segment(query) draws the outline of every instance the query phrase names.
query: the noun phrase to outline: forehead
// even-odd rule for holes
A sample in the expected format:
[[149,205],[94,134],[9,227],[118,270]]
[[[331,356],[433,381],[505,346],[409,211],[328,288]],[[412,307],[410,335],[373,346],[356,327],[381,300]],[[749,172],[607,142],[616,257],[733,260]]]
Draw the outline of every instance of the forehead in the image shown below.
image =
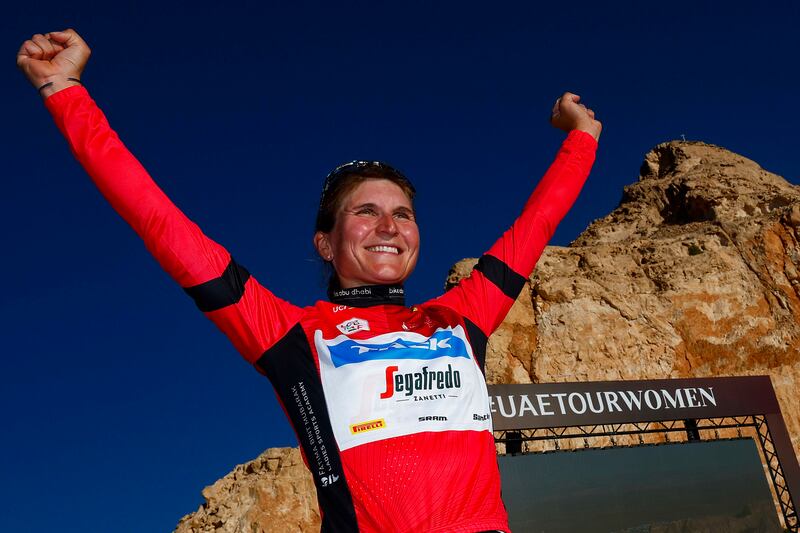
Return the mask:
[[406,207],[412,210],[412,202],[400,186],[389,180],[383,179],[369,179],[357,185],[347,196],[343,203],[346,208],[351,208],[359,205],[368,204],[374,204],[379,206],[393,209],[399,207]]

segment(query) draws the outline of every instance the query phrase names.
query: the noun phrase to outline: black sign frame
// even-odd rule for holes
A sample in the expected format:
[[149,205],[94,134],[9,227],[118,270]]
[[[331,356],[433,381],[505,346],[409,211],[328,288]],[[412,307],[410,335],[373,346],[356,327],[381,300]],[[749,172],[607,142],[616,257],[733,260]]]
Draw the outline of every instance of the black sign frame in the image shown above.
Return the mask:
[[[681,421],[689,440],[700,440],[700,430],[750,426],[754,426],[787,529],[792,532],[800,531],[797,509],[800,496],[800,467],[769,376],[737,376],[731,377],[556,383],[489,385],[490,406],[496,442],[512,446],[526,440],[573,438],[577,435],[565,435],[563,429],[576,427],[613,428],[599,432],[593,432],[585,436],[645,433],[651,423],[657,423],[669,431],[676,431],[670,425]],[[531,430],[549,430],[549,437],[532,437]],[[633,424],[634,430],[620,431],[621,424]],[[720,423],[723,420],[734,420],[733,424]]]

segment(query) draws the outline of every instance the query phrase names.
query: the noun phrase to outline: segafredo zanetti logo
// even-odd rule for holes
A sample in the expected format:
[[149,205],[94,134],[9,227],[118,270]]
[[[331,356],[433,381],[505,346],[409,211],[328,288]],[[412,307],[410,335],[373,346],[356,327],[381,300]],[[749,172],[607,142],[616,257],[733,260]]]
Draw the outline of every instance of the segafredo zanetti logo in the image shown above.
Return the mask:
[[398,366],[393,365],[386,368],[385,375],[386,380],[385,391],[380,394],[380,399],[387,399],[397,395],[413,398],[417,402],[418,398],[433,399],[445,398],[445,391],[456,389],[461,389],[461,376],[459,370],[454,370],[449,363],[445,370],[432,370],[427,366],[416,372],[401,373]]

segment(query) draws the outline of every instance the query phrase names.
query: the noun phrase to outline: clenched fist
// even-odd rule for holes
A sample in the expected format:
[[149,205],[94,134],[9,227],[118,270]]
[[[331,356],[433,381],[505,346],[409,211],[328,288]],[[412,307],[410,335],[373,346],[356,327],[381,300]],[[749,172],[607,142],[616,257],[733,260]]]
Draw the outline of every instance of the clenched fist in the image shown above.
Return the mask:
[[83,39],[72,28],[62,31],[57,31],[44,34],[35,34],[31,39],[24,41],[17,54],[17,65],[34,87],[38,89],[47,84],[53,83],[40,91],[44,97],[77,83],[67,79],[72,78],[79,80],[91,53],[90,49]]
[[550,121],[553,126],[567,132],[577,129],[589,133],[598,141],[602,129],[602,125],[600,121],[596,120],[594,111],[580,103],[580,96],[572,93],[567,92],[557,99],[551,113]]

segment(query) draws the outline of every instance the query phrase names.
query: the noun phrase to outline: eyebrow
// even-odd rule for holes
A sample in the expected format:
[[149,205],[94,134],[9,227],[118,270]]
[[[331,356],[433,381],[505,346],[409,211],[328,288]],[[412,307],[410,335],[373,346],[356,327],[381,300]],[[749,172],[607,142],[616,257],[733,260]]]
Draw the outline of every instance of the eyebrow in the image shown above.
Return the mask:
[[368,202],[366,203],[360,204],[352,207],[351,210],[355,210],[365,208],[377,208],[377,205],[373,203]]
[[[354,211],[365,208],[369,208],[378,209],[378,205],[370,202],[366,203],[360,204],[353,207],[349,210]],[[392,212],[403,212],[413,214],[416,212],[411,208],[404,206],[399,206]]]

